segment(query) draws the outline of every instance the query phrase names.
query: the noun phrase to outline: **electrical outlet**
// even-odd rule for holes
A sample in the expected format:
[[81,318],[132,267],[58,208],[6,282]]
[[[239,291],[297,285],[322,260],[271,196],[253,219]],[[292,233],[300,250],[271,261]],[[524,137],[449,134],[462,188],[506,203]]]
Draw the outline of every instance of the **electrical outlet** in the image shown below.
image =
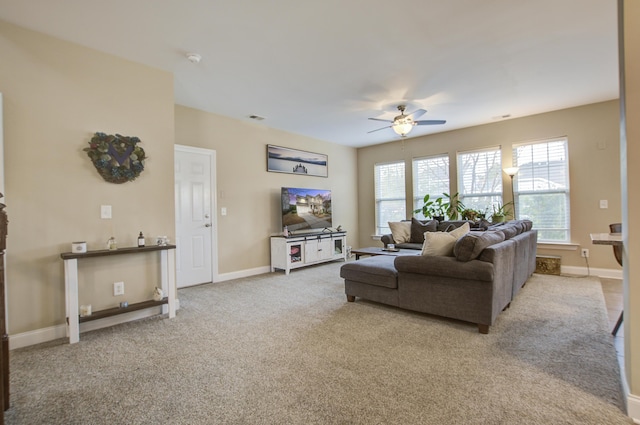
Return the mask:
[[581,257],[588,258],[589,256],[589,249],[584,249],[584,247],[581,251]]
[[124,295],[124,282],[115,282],[113,285],[113,292],[114,296]]

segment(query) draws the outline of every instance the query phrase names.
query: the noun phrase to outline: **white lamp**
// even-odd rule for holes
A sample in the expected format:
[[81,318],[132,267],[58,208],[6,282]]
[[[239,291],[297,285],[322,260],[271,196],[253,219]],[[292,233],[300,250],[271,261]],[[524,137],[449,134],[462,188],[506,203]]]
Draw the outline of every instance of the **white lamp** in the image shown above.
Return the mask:
[[518,173],[519,169],[519,167],[510,167],[503,170],[510,177],[511,181],[511,190],[513,206],[513,218],[516,219],[516,205],[514,193],[513,179],[516,174]]

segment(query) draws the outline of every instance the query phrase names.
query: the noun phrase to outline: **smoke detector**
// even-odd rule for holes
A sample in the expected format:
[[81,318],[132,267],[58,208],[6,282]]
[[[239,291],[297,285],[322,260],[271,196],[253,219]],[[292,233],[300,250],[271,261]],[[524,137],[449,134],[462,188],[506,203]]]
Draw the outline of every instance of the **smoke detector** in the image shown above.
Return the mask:
[[201,60],[202,59],[201,55],[200,55],[196,53],[188,53],[186,56],[189,61],[195,64],[198,64]]

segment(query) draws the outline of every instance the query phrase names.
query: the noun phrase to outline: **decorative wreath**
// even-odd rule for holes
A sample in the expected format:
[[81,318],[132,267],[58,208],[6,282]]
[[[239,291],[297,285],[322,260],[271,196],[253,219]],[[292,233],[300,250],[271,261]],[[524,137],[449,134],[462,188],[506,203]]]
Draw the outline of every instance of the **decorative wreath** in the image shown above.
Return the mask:
[[89,147],[83,149],[88,155],[99,174],[108,182],[119,184],[135,180],[141,173],[144,169],[145,153],[143,148],[135,145],[141,141],[138,137],[130,137],[117,134],[113,135],[108,135],[104,133],[96,132],[89,142]]

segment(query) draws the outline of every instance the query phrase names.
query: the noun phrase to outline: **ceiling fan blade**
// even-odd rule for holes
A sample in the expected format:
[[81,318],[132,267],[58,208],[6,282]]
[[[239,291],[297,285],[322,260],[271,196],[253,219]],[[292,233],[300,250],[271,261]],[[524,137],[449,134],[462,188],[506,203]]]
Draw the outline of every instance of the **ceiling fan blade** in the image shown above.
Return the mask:
[[438,125],[445,124],[446,122],[446,120],[421,120],[419,121],[414,121],[415,125]]
[[379,131],[385,129],[393,127],[391,126],[392,125],[380,128],[370,131],[367,132],[367,134]]
[[427,112],[425,109],[419,109],[407,115],[408,116],[415,120],[417,118],[418,118],[423,115]]
[[374,118],[368,118],[369,120],[380,121],[387,122],[391,122],[392,124],[393,120],[382,119]]

